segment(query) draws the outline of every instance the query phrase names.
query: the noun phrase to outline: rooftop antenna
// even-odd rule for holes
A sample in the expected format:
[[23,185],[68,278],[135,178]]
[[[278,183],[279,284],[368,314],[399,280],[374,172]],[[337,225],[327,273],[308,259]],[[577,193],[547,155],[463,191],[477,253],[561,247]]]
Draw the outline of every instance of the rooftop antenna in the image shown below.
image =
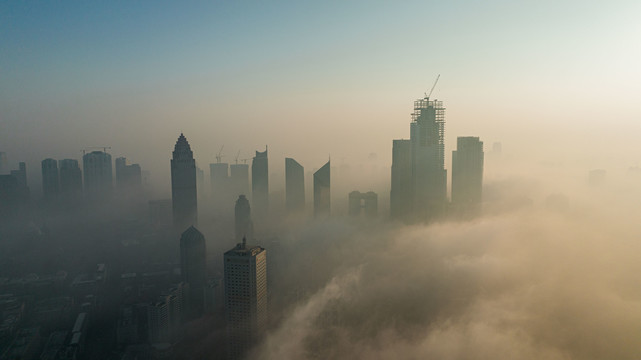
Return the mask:
[[426,97],[428,100],[431,95],[434,89],[437,84],[440,77],[440,74],[438,74],[438,75],[429,93],[430,94],[426,94]]

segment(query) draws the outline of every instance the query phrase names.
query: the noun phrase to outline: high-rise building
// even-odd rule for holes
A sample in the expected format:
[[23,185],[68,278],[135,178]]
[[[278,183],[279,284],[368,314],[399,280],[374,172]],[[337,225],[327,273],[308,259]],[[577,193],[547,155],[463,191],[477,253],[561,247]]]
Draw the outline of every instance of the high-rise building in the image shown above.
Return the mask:
[[411,155],[411,141],[406,139],[393,140],[392,158],[391,179],[390,206],[390,215],[392,219],[407,220],[409,218],[413,207],[412,188]]
[[255,214],[262,218],[267,214],[269,207],[269,187],[268,180],[269,176],[268,171],[268,154],[267,149],[263,152],[256,151],[256,154],[252,162],[252,201]]
[[59,161],[60,185],[61,200],[68,202],[78,202],[82,197],[82,173],[77,160],[73,159],[65,159]]
[[249,164],[230,164],[230,180],[231,184],[230,189],[231,193],[235,198],[240,195],[249,195]]
[[55,159],[48,158],[41,161],[43,193],[45,200],[49,201],[56,200],[58,197],[60,189],[59,182],[59,178],[58,163]]
[[371,191],[366,193],[362,193],[358,191],[352,191],[349,195],[349,210],[348,212],[351,217],[358,217],[362,214],[369,218],[373,218],[377,217],[378,213],[378,197],[376,193]]
[[483,169],[484,161],[483,142],[480,141],[478,137],[457,137],[457,149],[452,152],[452,186],[451,191],[452,203],[456,210],[471,214],[479,211],[482,198]]
[[126,157],[120,157],[115,160],[116,180],[116,187],[121,194],[128,194],[128,195],[140,193],[142,190],[142,174],[141,167],[137,164],[128,164]]
[[447,200],[447,173],[444,167],[444,128],[445,124],[444,117],[445,109],[441,101],[431,100],[427,97],[415,101],[410,128],[412,180],[413,197],[414,201],[413,212],[418,220],[426,221],[436,218],[444,212]]
[[87,199],[91,200],[104,199],[109,197],[112,192],[112,164],[111,155],[103,151],[93,151],[83,155],[84,190]]
[[245,195],[239,195],[235,207],[235,237],[237,242],[240,243],[244,237],[253,240],[253,224],[251,218],[251,211],[249,202]]
[[225,312],[227,323],[227,351],[228,359],[242,359],[248,350],[258,341],[265,331],[267,319],[267,267],[266,250],[259,246],[247,246],[244,240],[234,248],[224,253]]
[[205,239],[202,233],[192,226],[182,233],[180,240],[181,270],[181,275],[183,280],[189,287],[187,310],[188,317],[195,318],[202,315],[204,307],[204,289],[207,281],[206,258],[206,246]]
[[10,171],[10,175],[14,176],[18,181],[19,184],[24,187],[28,187],[27,182],[27,178],[26,163],[24,162],[20,162],[19,165],[19,169]]
[[314,193],[313,191],[314,199],[314,217],[326,217],[330,215],[331,201],[331,193],[330,188],[331,184],[330,169],[330,161],[329,161],[313,174]]
[[181,133],[175,145],[171,162],[172,202],[172,207],[174,223],[175,227],[181,231],[193,225],[197,225],[197,200],[196,165],[191,148],[185,136]]
[[304,175],[304,168],[295,160],[291,158],[285,158],[286,178],[286,207],[289,212],[304,212],[305,208],[305,198]]
[[24,214],[28,207],[30,196],[30,192],[27,185],[26,170],[26,164],[20,161],[18,170],[12,170],[9,175],[0,175],[0,222],[9,221],[16,215]]

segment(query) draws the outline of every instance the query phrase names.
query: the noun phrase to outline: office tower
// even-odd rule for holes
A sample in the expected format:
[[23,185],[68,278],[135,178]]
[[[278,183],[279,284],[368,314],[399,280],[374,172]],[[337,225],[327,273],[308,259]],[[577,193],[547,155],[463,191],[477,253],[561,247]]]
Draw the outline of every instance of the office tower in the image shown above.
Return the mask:
[[48,158],[41,161],[43,192],[45,200],[50,201],[57,199],[60,190],[59,181],[59,176],[58,163],[55,159]]
[[265,330],[267,319],[267,277],[266,250],[258,246],[247,246],[244,240],[234,248],[224,253],[225,312],[227,324],[227,351],[228,359],[242,359],[243,355],[259,340]]
[[304,212],[305,208],[304,170],[304,169],[295,159],[290,158],[285,158],[286,178],[286,207],[289,212]]
[[25,187],[29,186],[27,184],[26,162],[20,162],[19,165],[19,169],[17,170],[12,170],[10,171],[10,175],[15,177],[18,181],[18,182],[21,186]]
[[229,163],[212,163],[210,166],[210,172],[211,192],[214,203],[228,209],[228,207],[223,205],[228,202],[231,203],[236,196],[235,194],[230,194],[230,190]]
[[187,140],[182,133],[181,133],[176,143],[171,162],[172,203],[172,207],[174,224],[178,230],[182,231],[190,226],[197,224],[197,200],[196,167],[195,161],[193,157],[193,153]]
[[82,173],[77,160],[73,159],[65,159],[59,161],[60,188],[61,200],[68,202],[75,202],[80,200],[82,196]]
[[366,193],[362,193],[358,191],[352,191],[349,195],[349,210],[348,212],[351,217],[358,217],[362,214],[369,218],[375,218],[378,214],[378,197],[376,193],[371,191]]
[[239,195],[235,207],[235,237],[237,242],[240,242],[244,238],[252,240],[253,238],[253,224],[251,218],[251,211],[249,202],[245,195]]
[[152,200],[148,202],[149,206],[150,223],[155,226],[169,226],[172,222],[172,201],[168,199],[164,199],[160,200]]
[[410,140],[406,139],[393,140],[392,158],[391,179],[390,206],[390,215],[392,219],[408,220],[411,215],[412,207],[413,209],[412,186],[411,159],[410,151],[411,145]]
[[481,142],[478,137],[457,137],[457,149],[452,152],[452,186],[451,191],[452,203],[456,210],[468,213],[477,213],[480,209],[482,197],[483,168],[484,162],[483,142]]
[[7,174],[8,170],[8,162],[7,157],[5,152],[0,152],[0,175],[4,175]]
[[330,161],[329,161],[317,171],[313,174],[314,193],[313,191],[314,199],[314,216],[317,217],[329,216],[331,204],[330,199],[331,192],[330,191]]
[[412,184],[414,202],[413,211],[419,220],[430,220],[442,214],[445,208],[447,197],[447,173],[444,167],[444,116],[445,110],[441,101],[431,100],[427,97],[416,100],[414,104],[414,110],[410,127]]
[[201,316],[203,312],[204,300],[204,288],[207,280],[206,261],[206,246],[205,239],[202,233],[192,226],[182,233],[180,240],[181,270],[182,281],[189,286],[187,312],[189,318],[196,318]]
[[230,164],[230,172],[231,192],[234,197],[241,195],[249,195],[249,165],[245,164]]
[[267,149],[263,152],[256,151],[256,154],[252,161],[252,200],[255,213],[258,216],[262,218],[267,214],[269,207],[269,196],[268,173],[268,156]]
[[11,220],[12,217],[22,212],[29,200],[28,191],[19,181],[15,176],[9,175],[0,175],[0,223]]
[[182,312],[182,288],[180,285],[163,292],[158,298],[157,301],[153,302],[147,306],[147,324],[149,343],[171,343],[177,340],[180,336],[179,331]]
[[126,157],[120,157],[115,160],[116,180],[116,187],[121,194],[134,194],[142,192],[142,172],[140,166],[137,164],[128,164]]
[[93,151],[83,155],[84,189],[87,199],[91,200],[104,199],[109,197],[112,192],[112,164],[111,155],[103,151]]

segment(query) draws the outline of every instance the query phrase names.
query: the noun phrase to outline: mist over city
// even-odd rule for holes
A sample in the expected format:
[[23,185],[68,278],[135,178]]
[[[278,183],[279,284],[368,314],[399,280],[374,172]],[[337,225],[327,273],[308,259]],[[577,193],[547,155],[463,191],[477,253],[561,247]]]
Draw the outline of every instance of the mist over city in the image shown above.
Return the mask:
[[501,1],[405,2],[242,3],[74,2],[25,1],[0,3],[0,331],[0,359],[259,359],[637,359],[641,357],[641,146],[640,71],[641,5],[633,1],[587,4],[580,1],[521,3]]

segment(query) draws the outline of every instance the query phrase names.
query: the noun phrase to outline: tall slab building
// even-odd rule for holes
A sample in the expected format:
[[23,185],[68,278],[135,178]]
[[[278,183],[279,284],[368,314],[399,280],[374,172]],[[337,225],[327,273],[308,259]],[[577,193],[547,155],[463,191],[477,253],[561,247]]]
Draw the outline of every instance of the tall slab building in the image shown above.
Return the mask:
[[455,209],[469,214],[473,214],[479,212],[482,199],[482,190],[484,161],[483,142],[479,140],[479,137],[457,137],[457,149],[452,152],[452,203]]
[[248,246],[244,240],[232,249],[224,253],[225,310],[225,315],[227,323],[227,359],[242,359],[249,349],[258,342],[266,329],[267,317],[267,267],[266,250],[259,246]]
[[[444,137],[445,123],[444,119],[445,109],[441,101],[431,100],[427,96],[414,102],[414,111],[411,116],[409,147],[409,188],[405,187],[407,183],[407,140],[395,140],[393,151],[392,179],[393,183],[391,197],[391,213],[393,217],[403,218],[408,221],[429,221],[442,215],[446,209],[447,201],[447,173],[444,166]],[[405,206],[408,196],[411,200],[411,206]],[[409,189],[410,195],[406,193],[404,189]]]
[[193,225],[197,225],[197,200],[196,165],[191,148],[185,136],[181,133],[175,145],[171,162],[172,203],[172,207],[174,226],[181,231]]
[[331,174],[330,161],[329,161],[313,174],[313,179],[314,189],[313,193],[314,199],[314,217],[329,217],[331,206]]
[[230,187],[233,195],[235,196],[244,195],[249,196],[249,164],[230,164],[230,179],[231,185]]
[[53,201],[57,199],[60,191],[59,178],[58,162],[53,159],[50,158],[42,160],[41,164],[42,174],[43,194],[46,201]]
[[61,200],[67,203],[77,203],[82,197],[82,172],[76,159],[64,159],[59,161],[60,190]]
[[189,292],[187,308],[187,312],[188,318],[196,318],[202,315],[204,310],[204,291],[207,280],[206,263],[206,244],[204,235],[193,226],[191,226],[181,234],[180,243],[181,273],[183,282],[189,285]]
[[269,204],[268,163],[268,154],[267,149],[263,152],[256,151],[256,154],[252,161],[252,201],[255,214],[261,218],[265,216],[269,209]]
[[111,155],[103,151],[93,151],[83,155],[83,164],[84,186],[85,195],[88,200],[101,200],[109,197],[112,193],[113,176],[112,175],[112,162]]
[[304,212],[305,208],[305,198],[304,175],[304,168],[297,161],[292,158],[286,158],[285,163],[286,177],[285,181],[286,193],[286,207],[289,213],[300,212]]

